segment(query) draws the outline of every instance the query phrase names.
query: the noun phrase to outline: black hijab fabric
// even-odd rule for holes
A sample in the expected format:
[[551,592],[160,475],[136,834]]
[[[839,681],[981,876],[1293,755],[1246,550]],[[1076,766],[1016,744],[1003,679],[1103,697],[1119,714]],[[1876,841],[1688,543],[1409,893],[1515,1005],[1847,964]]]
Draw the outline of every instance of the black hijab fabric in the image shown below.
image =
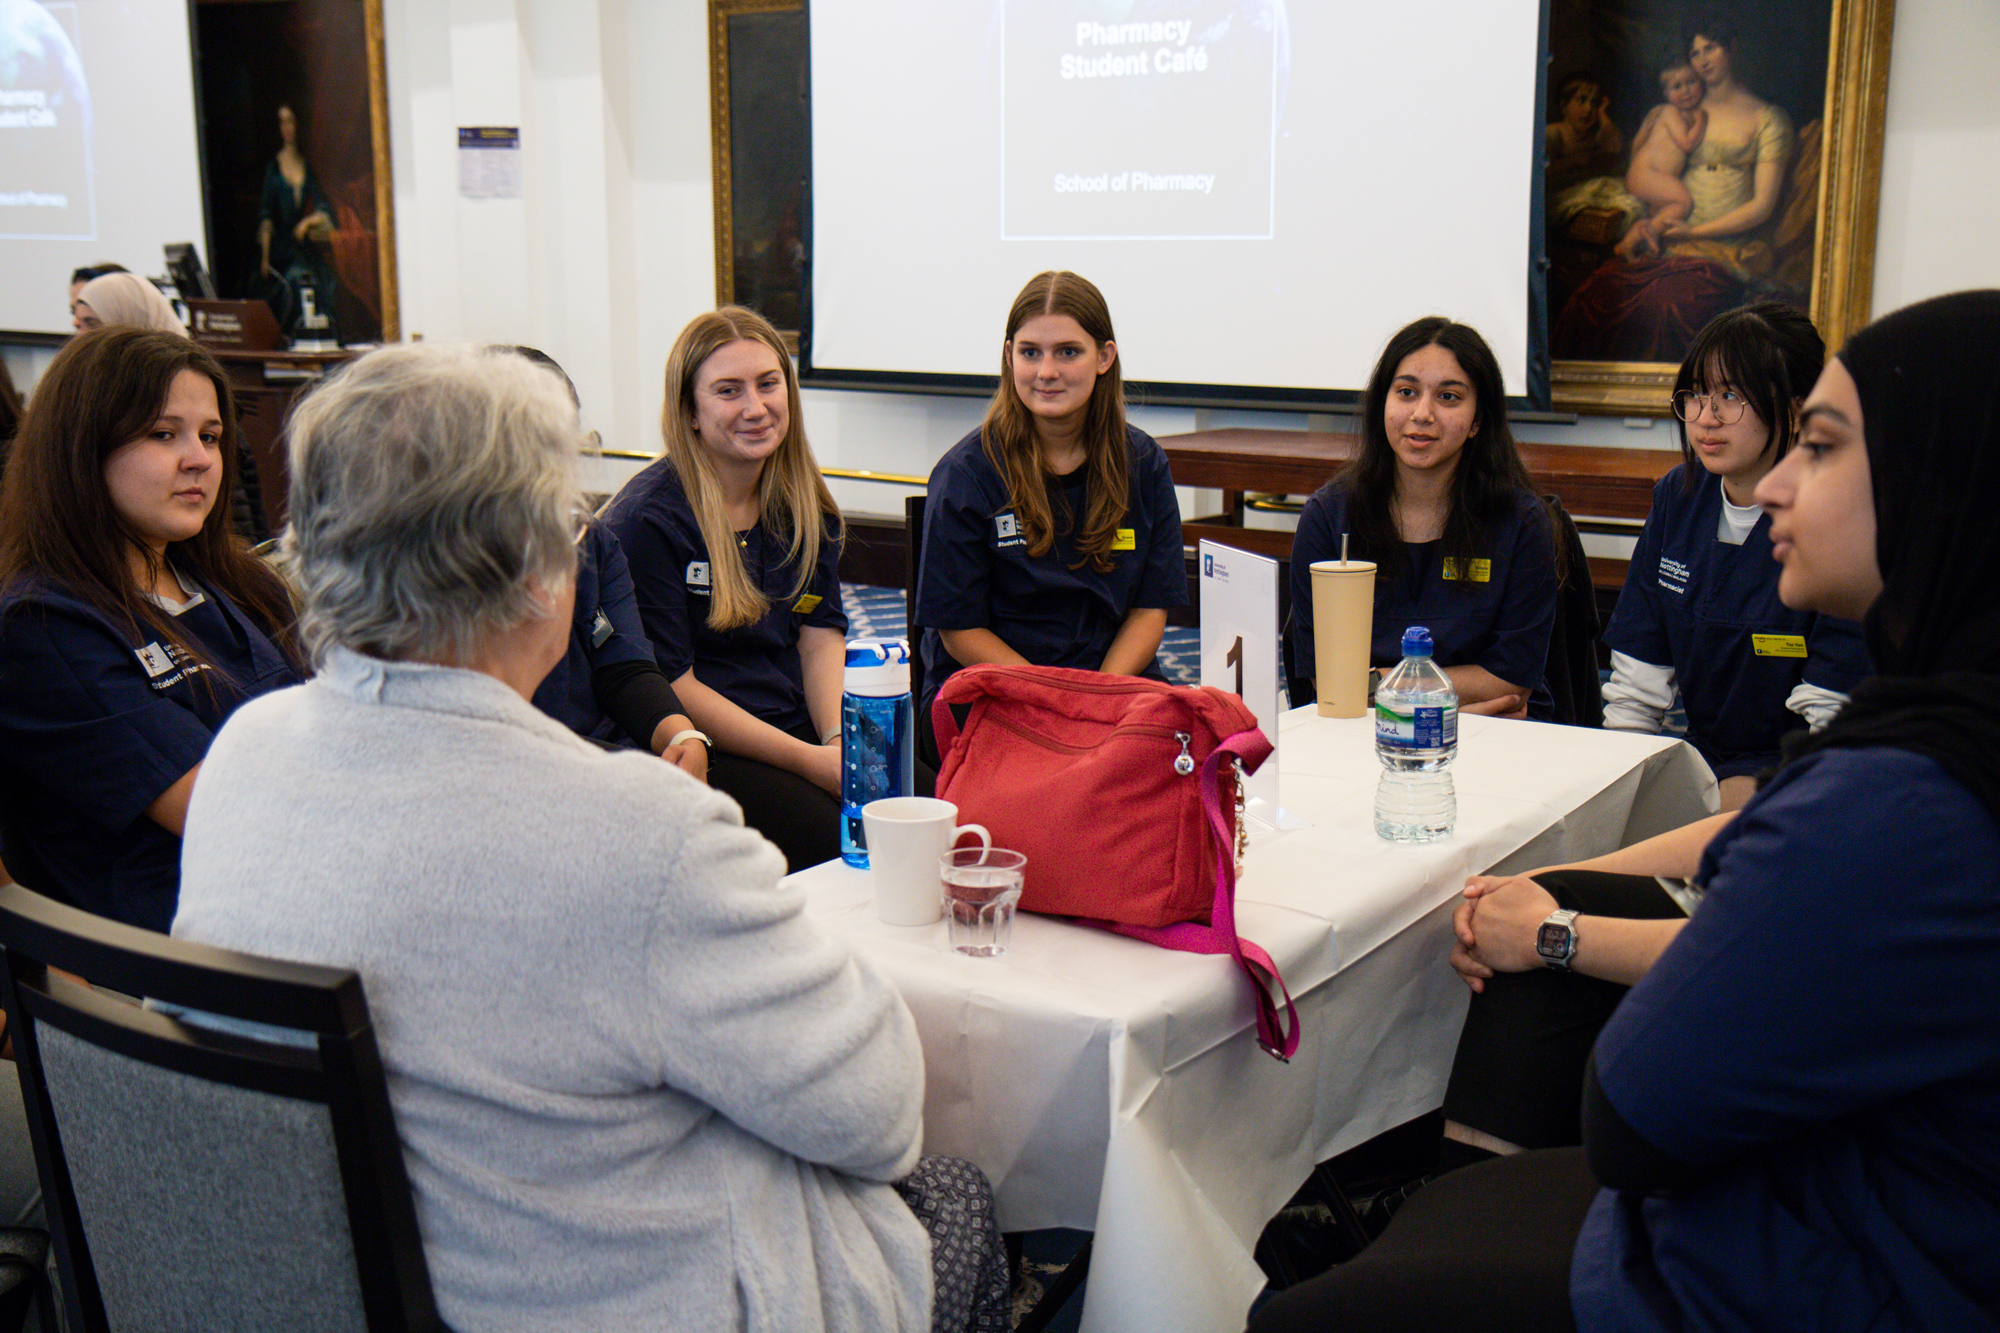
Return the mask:
[[1877,557],[1886,588],[1865,621],[1877,669],[1886,675],[1924,674],[1955,669],[2000,673],[2000,291],[1977,291],[1936,298],[1890,314],[1855,335],[1839,355],[1859,389],[1877,520]]
[[1890,745],[1930,756],[1978,796],[2000,823],[2000,291],[1974,291],[1936,298],[1890,314],[1855,335],[1839,355],[1858,388],[1877,520],[1877,560],[1885,587],[1863,622],[1879,675],[1859,685],[1850,702],[1824,731],[1786,747],[1788,761],[1825,748]]

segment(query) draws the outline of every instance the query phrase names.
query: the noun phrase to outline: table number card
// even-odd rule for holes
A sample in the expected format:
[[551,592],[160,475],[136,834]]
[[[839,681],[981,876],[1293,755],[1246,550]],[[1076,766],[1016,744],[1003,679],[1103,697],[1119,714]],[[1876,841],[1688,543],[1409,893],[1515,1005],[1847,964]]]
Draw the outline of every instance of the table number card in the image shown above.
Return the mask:
[[1200,541],[1200,682],[1240,696],[1273,746],[1273,754],[1247,782],[1247,815],[1254,829],[1305,827],[1304,822],[1286,815],[1280,798],[1279,601],[1279,562],[1207,540]]

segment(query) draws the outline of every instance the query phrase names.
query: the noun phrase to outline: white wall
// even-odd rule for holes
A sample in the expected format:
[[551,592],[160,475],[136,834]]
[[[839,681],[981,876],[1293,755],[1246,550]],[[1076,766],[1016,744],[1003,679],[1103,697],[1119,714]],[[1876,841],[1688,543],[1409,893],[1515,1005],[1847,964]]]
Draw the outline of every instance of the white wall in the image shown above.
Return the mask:
[[2000,286],[2000,240],[1994,221],[2000,214],[2000,6],[1989,0],[1900,0],[1895,17],[1873,290],[1873,312],[1878,315],[1924,298],[1955,290]]
[[[431,337],[510,339],[540,344],[568,366],[607,442],[645,450],[656,442],[661,366],[678,327],[713,300],[706,17],[705,0],[386,0],[405,329]],[[1942,290],[2000,282],[2000,252],[1990,222],[2000,210],[2000,99],[1992,72],[2000,66],[2000,10],[1986,0],[1905,0],[1897,16],[1892,58],[1875,293],[1878,312]],[[826,465],[918,474],[978,419],[978,402],[943,397],[808,391],[806,415],[816,449]],[[455,126],[520,123],[529,197],[521,201],[461,200],[456,196]],[[1588,418],[1575,425],[1528,426],[1520,433],[1535,440],[1674,447],[1665,423]],[[1158,433],[1231,424],[1307,425],[1303,415],[1164,410],[1139,414]],[[844,505],[878,512],[899,510],[901,491],[850,482],[839,487]],[[632,469],[605,463],[605,483]]]
[[[607,445],[645,450],[656,447],[663,361],[679,327],[714,301],[705,0],[385,0],[401,307],[407,336],[531,342],[565,363]],[[2000,284],[2000,251],[1991,220],[2000,214],[2000,7],[1987,0],[1904,0],[1895,19],[1874,295],[1877,312],[1949,289]],[[978,419],[979,403],[957,398],[809,391],[805,414],[823,464],[918,474]],[[483,123],[521,126],[525,190],[520,201],[458,198],[455,128]],[[1519,433],[1537,441],[1674,447],[1666,422],[1587,418],[1574,425],[1528,425]],[[1225,425],[1307,426],[1304,415],[1161,409],[1135,414],[1155,434]],[[836,494],[849,509],[897,513],[902,492],[864,483],[841,483]],[[17,384],[31,384],[51,353],[43,348],[5,348]],[[637,465],[604,460],[595,464],[588,484],[610,490]],[[1004,312],[965,312],[996,325]]]

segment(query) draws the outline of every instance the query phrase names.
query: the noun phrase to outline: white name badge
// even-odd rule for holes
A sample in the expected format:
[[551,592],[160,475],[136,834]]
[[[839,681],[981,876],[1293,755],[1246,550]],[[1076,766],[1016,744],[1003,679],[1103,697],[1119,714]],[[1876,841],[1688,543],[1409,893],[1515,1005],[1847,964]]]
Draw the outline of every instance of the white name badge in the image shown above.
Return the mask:
[[134,651],[150,678],[157,678],[174,670],[171,656],[156,641]]

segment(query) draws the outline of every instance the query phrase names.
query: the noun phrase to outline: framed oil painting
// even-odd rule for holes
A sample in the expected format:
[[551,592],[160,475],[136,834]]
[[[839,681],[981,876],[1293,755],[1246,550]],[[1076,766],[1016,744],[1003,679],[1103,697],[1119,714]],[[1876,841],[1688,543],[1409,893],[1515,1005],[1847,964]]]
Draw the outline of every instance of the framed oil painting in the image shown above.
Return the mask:
[[1656,0],[1552,0],[1546,185],[1552,396],[1558,410],[1665,414],[1674,373],[1699,329],[1716,314],[1753,300],[1779,300],[1810,311],[1831,349],[1868,319],[1893,0],[1764,0],[1728,9]]
[[381,0],[198,0],[194,7],[211,246],[209,262],[219,297],[266,300],[282,330],[293,331],[308,308],[330,317],[341,343],[392,341],[399,336]]
[[806,18],[803,0],[709,0],[712,152],[714,188],[716,303],[739,304],[759,311],[781,331],[795,353],[801,318],[807,206]]

